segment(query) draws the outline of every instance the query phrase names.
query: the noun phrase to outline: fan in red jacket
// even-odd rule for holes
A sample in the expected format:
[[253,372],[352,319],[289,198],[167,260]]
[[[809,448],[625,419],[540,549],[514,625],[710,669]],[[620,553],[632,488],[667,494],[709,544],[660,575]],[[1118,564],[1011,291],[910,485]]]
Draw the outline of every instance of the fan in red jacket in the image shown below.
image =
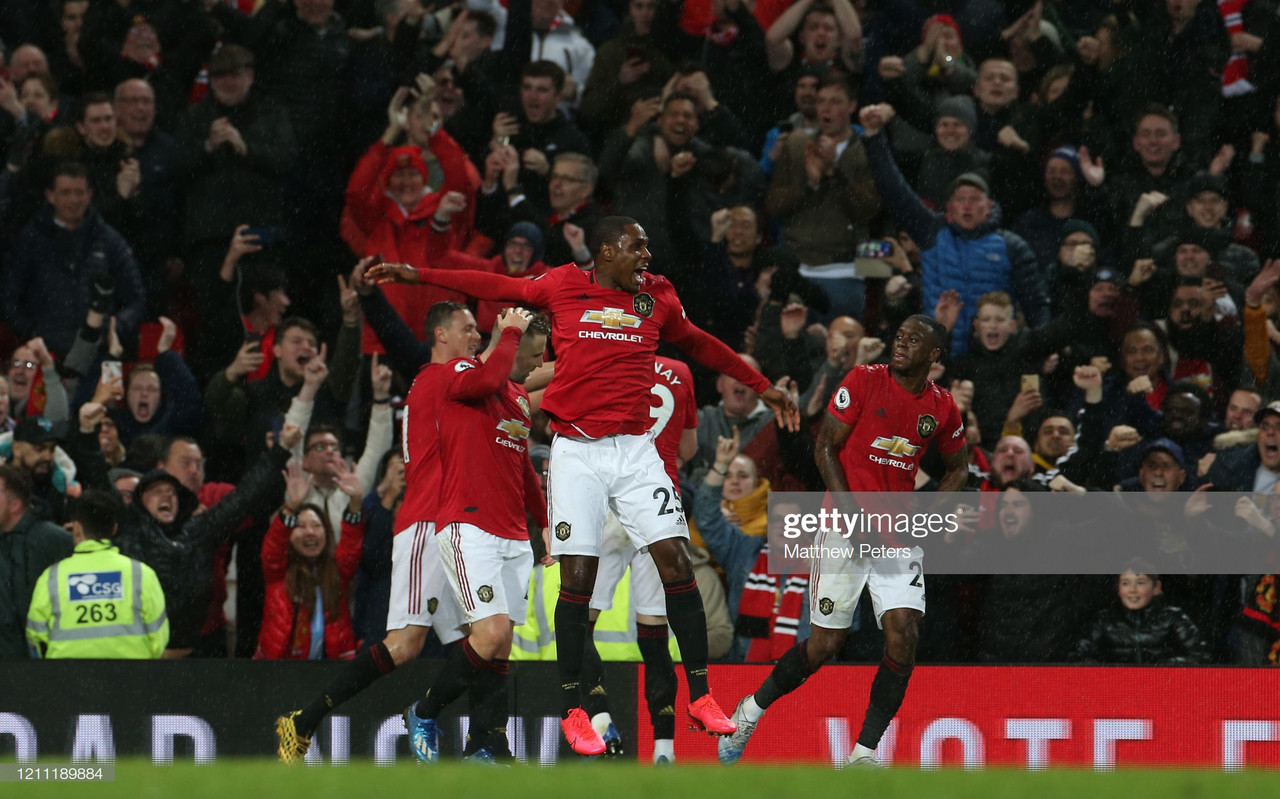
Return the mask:
[[[292,510],[295,483],[306,487],[309,483],[297,460],[289,464],[289,500],[274,519],[263,542],[262,562],[266,591],[263,620],[255,659],[353,659],[357,648],[346,592],[360,562],[364,531],[359,481],[351,471],[339,484],[352,499],[343,518],[341,544],[337,543],[326,513],[314,504],[303,504]],[[354,495],[347,489],[354,484]]]
[[[359,256],[380,255],[384,261],[407,263],[421,269],[436,266],[425,257],[425,243],[430,227],[429,221],[445,192],[456,191],[471,197],[480,186],[480,176],[462,148],[441,127],[431,134],[425,147],[415,145],[391,147],[407,126],[411,141],[418,141],[425,133],[416,104],[413,111],[390,112],[391,121],[381,139],[373,144],[358,162],[347,186],[342,232],[344,240]],[[383,293],[418,337],[423,335],[427,312],[434,303],[443,300],[464,301],[463,295],[443,289],[423,291],[397,286]],[[458,243],[464,242],[474,226],[474,213],[468,209],[455,226]],[[363,352],[383,351],[374,332],[366,325],[363,336]],[[403,89],[392,102],[392,108],[402,108],[407,94]]]
[[[502,252],[486,259],[455,248],[451,244],[456,238],[450,233],[454,209],[465,203],[465,197],[451,193],[443,198],[431,221],[426,247],[426,260],[436,268],[454,270],[470,269],[515,277],[533,278],[544,273],[549,267],[542,261],[545,251],[545,237],[538,225],[527,221],[517,222],[506,232]],[[476,302],[475,315],[478,330],[491,330],[501,309],[511,304],[480,300]]]

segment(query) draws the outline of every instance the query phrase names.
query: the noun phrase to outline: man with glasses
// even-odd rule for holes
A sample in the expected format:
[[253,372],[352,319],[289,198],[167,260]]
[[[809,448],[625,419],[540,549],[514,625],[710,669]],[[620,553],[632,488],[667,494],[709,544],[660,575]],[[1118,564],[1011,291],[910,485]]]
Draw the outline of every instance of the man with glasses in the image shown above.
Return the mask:
[[70,416],[68,397],[52,357],[41,338],[35,338],[16,348],[9,359],[4,362],[6,382],[7,414],[0,415],[0,423],[6,423],[5,415],[11,420],[7,429],[11,429],[23,416],[34,415],[45,416],[55,423],[66,421]]
[[[477,225],[492,238],[500,241],[514,223],[523,221],[536,223],[545,232],[546,246],[544,261],[553,267],[575,261],[586,266],[592,260],[585,243],[585,231],[593,229],[602,216],[601,208],[593,197],[599,174],[598,168],[588,156],[575,152],[563,153],[555,157],[548,178],[546,203],[551,216],[540,215],[538,208],[518,180],[520,163],[514,147],[493,150],[486,162],[485,181],[478,196]],[[502,190],[497,190],[501,178]]]
[[342,454],[342,432],[338,427],[327,424],[310,425],[305,437],[302,461],[303,468],[311,478],[311,487],[304,501],[327,509],[331,520],[336,519],[335,532],[339,529],[349,498],[337,485],[344,474],[354,470],[363,485],[376,485],[377,465],[385,453],[391,449],[393,435],[390,396],[391,370],[384,365],[379,367],[375,359],[373,381],[373,406],[364,448],[359,460],[353,467],[348,465]]

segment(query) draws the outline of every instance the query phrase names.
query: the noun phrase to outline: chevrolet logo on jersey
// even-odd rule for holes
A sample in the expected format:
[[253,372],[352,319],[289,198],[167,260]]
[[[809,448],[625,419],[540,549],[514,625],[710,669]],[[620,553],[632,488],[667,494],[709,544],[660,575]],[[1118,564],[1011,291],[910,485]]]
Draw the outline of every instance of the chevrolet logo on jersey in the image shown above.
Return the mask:
[[496,429],[502,431],[510,438],[514,440],[522,440],[527,439],[530,432],[530,429],[526,423],[520,420],[510,419],[504,419],[497,424]]
[[876,438],[870,446],[885,451],[893,456],[904,458],[914,457],[921,447],[912,444],[906,439],[897,435],[891,438],[881,436]]
[[582,322],[590,322],[602,325],[605,329],[619,330],[623,328],[638,328],[642,322],[640,318],[624,312],[623,309],[607,307],[601,311],[597,310],[585,311],[581,319]]

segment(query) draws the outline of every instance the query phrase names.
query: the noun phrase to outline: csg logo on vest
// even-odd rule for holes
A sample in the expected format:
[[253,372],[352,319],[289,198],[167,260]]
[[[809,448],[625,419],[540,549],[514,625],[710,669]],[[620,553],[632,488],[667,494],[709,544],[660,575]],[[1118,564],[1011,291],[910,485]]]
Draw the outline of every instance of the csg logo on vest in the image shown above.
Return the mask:
[[68,575],[68,600],[72,602],[120,600],[124,598],[122,576],[120,571],[96,572],[75,573]]

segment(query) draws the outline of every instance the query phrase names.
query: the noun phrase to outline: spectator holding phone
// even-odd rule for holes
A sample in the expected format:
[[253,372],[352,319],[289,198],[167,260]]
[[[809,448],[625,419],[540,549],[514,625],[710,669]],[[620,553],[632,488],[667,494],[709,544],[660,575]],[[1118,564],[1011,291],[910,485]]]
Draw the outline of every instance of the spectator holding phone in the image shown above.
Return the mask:
[[275,263],[263,233],[269,236],[275,229],[240,224],[232,235],[215,282],[209,285],[208,311],[200,327],[198,336],[187,348],[193,352],[193,370],[202,381],[235,358],[238,350],[247,343],[257,342],[255,353],[263,357],[245,377],[250,381],[264,379],[274,361],[273,348],[277,327],[292,304],[288,290],[286,273]]
[[[119,441],[127,448],[139,434],[158,434],[166,437],[197,434],[203,415],[203,397],[196,380],[180,354],[171,350],[177,334],[177,325],[166,317],[160,317],[162,332],[157,344],[158,353],[153,363],[136,363],[123,380],[124,406],[110,407],[108,412],[118,431]],[[91,383],[86,380],[80,382],[77,400],[88,400],[93,390]],[[100,367],[105,380],[109,361],[102,360]]]
[[255,79],[254,54],[244,47],[227,43],[209,61],[210,93],[198,104],[189,109],[178,127],[181,171],[188,176],[185,221],[182,236],[187,263],[203,310],[211,310],[209,289],[216,280],[230,234],[246,222],[262,227],[278,227],[283,221],[284,179],[297,154],[293,130],[288,117],[277,105],[261,101],[253,90]]
[[[434,100],[435,84],[427,75],[418,75],[414,87],[400,87],[387,108],[387,125],[381,138],[371,146],[357,164],[347,185],[344,218],[352,224],[344,229],[344,239],[361,255],[379,255],[385,261],[407,263],[422,270],[433,266],[425,257],[431,217],[448,191],[471,196],[479,185],[479,175],[460,145],[440,126],[439,109]],[[384,287],[387,298],[416,333],[423,331],[428,310],[437,300],[462,300],[462,295],[447,290],[389,285]],[[427,130],[429,137],[425,145],[411,143],[404,146],[395,146],[413,123]],[[372,329],[365,329],[361,349],[366,353],[383,351]],[[461,231],[463,238],[471,225],[465,225]]]
[[653,25],[660,0],[629,0],[628,15],[623,21],[616,36],[600,46],[583,90],[577,117],[585,131],[599,142],[612,130],[626,122],[633,103],[647,97],[657,97],[675,68],[653,37]]

